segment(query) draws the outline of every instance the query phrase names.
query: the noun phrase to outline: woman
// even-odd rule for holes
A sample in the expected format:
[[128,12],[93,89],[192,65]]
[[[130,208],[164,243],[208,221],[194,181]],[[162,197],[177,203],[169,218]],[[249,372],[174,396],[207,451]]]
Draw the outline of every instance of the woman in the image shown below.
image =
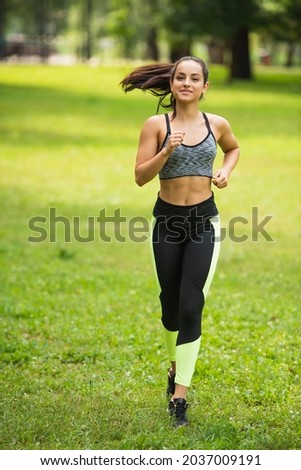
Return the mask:
[[[203,60],[191,56],[182,58],[174,64],[157,64],[139,67],[123,79],[121,83],[125,92],[130,91],[136,88],[149,91],[160,98],[158,104],[172,111],[166,114],[158,114],[147,119],[141,132],[135,168],[135,177],[138,185],[143,186],[159,174],[160,189],[153,213],[155,220],[152,242],[157,274],[161,290],[160,296],[163,328],[171,367],[168,371],[167,394],[170,398],[169,407],[170,414],[174,417],[176,426],[188,425],[186,393],[191,381],[200,346],[202,313],[206,296],[216,267],[220,241],[219,236],[220,230],[219,217],[211,187],[212,183],[218,188],[226,188],[231,173],[239,158],[239,146],[227,120],[217,115],[199,112],[199,102],[208,89],[208,70]],[[222,167],[213,173],[213,165],[218,143],[224,154]],[[170,99],[168,104],[164,101],[169,95]]]

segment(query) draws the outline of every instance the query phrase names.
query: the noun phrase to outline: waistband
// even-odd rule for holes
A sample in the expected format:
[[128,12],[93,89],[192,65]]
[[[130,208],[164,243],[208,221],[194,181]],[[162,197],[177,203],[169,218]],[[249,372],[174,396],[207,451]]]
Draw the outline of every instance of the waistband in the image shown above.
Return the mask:
[[215,203],[214,197],[214,193],[212,191],[212,195],[207,199],[196,204],[190,205],[177,205],[169,203],[165,201],[158,195],[153,211],[153,216],[156,218],[160,216],[170,217],[174,217],[178,216],[183,217],[192,217],[194,216],[206,218],[212,217],[218,215],[218,210]]

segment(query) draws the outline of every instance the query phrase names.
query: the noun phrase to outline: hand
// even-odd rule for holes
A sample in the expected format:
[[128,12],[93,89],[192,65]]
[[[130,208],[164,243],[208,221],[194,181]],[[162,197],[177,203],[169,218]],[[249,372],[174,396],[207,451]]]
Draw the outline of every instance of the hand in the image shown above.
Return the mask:
[[227,187],[228,183],[228,179],[230,175],[228,171],[224,169],[220,169],[216,171],[214,175],[213,174],[212,182],[217,188],[221,189]]
[[175,149],[175,148],[179,147],[182,143],[184,139],[185,133],[183,132],[178,131],[170,134],[166,148],[167,151],[170,155]]

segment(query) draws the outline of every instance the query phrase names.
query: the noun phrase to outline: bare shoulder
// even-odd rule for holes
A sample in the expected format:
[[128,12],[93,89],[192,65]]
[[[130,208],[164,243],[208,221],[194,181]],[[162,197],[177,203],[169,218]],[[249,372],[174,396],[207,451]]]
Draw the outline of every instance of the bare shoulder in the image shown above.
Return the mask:
[[162,114],[160,115],[155,115],[151,116],[145,120],[144,125],[143,127],[146,128],[155,130],[159,131],[161,129],[164,122],[164,115]]
[[208,113],[206,113],[206,114],[211,125],[215,127],[220,130],[223,130],[230,129],[230,125],[227,119],[219,115]]
[[224,117],[214,114],[209,114],[206,113],[213,133],[216,139],[216,140],[219,144],[225,139],[229,138],[230,136],[234,138],[233,133],[229,122]]
[[238,147],[238,143],[229,123],[224,117],[218,115],[212,114],[208,114],[208,119],[213,133],[214,133],[216,140],[221,148],[225,152]]
[[165,118],[163,114],[159,114],[161,115],[154,115],[146,119],[143,126],[141,133],[141,138],[144,139],[156,139],[157,143],[157,145],[160,145],[164,139],[164,137],[166,133],[166,127]]

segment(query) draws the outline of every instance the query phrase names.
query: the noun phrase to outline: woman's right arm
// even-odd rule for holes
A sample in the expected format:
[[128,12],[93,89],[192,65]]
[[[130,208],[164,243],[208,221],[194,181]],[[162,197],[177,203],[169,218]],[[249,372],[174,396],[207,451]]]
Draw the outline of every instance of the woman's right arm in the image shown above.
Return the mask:
[[146,120],[142,129],[140,136],[135,168],[135,178],[136,182],[140,187],[152,180],[160,171],[175,148],[182,143],[183,138],[183,134],[179,132],[172,133],[169,138],[166,146],[158,152],[160,130],[161,130],[161,120],[164,116],[153,116]]

